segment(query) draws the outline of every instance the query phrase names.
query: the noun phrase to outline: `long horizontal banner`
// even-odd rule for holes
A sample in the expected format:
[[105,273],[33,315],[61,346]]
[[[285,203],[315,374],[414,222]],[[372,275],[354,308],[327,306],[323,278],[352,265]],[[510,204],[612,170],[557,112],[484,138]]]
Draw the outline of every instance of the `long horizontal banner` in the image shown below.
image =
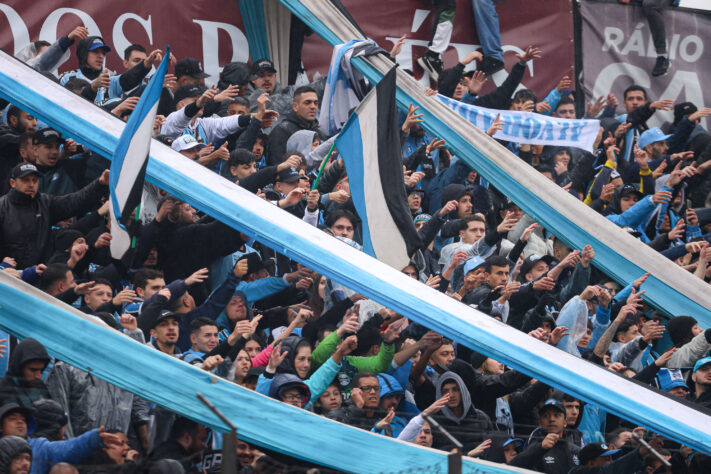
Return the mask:
[[[51,355],[117,386],[221,432],[228,432],[229,428],[196,398],[196,393],[202,393],[237,426],[239,439],[335,469],[357,472],[386,472],[419,469],[423,472],[446,472],[447,453],[407,443],[351,427],[277,401],[237,385],[156,350],[110,329],[95,318],[90,317],[4,272],[0,272],[0,327],[20,338],[33,337],[45,345]],[[497,473],[530,472],[497,464],[466,459],[463,472]]]
[[[471,348],[588,402],[594,403],[608,411],[701,451],[711,452],[711,417],[604,369],[533,338],[410,278],[385,264],[374,259],[226,180],[217,178],[213,172],[154,140],[147,170],[148,180],[198,209],[256,239],[287,256],[407,317]],[[60,131],[109,158],[125,125],[122,121],[25,66],[6,54],[0,51],[0,95],[42,119]],[[358,453],[350,451],[345,462],[359,463]],[[291,440],[289,448],[302,449],[301,437]],[[304,451],[302,457],[319,454]]]
[[[420,107],[419,113],[423,114],[423,127],[433,135],[446,140],[447,146],[511,199],[528,214],[572,248],[581,249],[589,243],[597,253],[593,264],[625,286],[649,271],[651,275],[645,283],[645,301],[668,315],[692,315],[706,328],[711,327],[711,294],[706,283],[665,258],[577,200],[491,138],[433,97],[427,97],[422,86],[404,71],[398,70],[397,102],[400,109],[406,112],[411,102]],[[354,39],[362,39],[358,32],[338,10],[327,0],[302,1],[298,0],[279,0],[318,34],[333,46]],[[394,64],[380,55],[367,58],[354,58],[351,63],[370,81],[375,84]]]
[[493,138],[516,143],[572,147],[581,148],[592,152],[594,143],[599,131],[599,120],[589,120],[563,119],[530,112],[490,109],[469,104],[438,94],[436,98],[481,130],[487,131],[499,115],[503,124],[502,128],[495,134]]

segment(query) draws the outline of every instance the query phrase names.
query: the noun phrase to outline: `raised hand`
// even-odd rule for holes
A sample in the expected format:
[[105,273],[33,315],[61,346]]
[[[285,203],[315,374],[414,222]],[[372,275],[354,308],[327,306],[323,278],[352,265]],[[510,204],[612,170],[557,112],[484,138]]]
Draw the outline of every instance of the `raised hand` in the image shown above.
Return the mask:
[[402,126],[402,132],[408,133],[415,124],[423,122],[423,114],[417,114],[418,109],[419,111],[419,106],[415,106],[411,103],[408,108],[408,114]]
[[136,331],[138,328],[137,321],[136,317],[130,314],[123,314],[119,317],[119,321],[122,327],[128,331]]
[[82,40],[87,38],[89,34],[89,29],[83,26],[78,26],[71,31],[67,36],[72,41],[78,40]]
[[406,38],[407,38],[407,34],[404,34],[397,40],[393,46],[393,47],[389,53],[390,57],[394,58],[398,55],[400,54]]
[[446,406],[450,399],[450,395],[446,394],[426,408],[423,413],[427,415],[433,415],[437,413]]
[[129,303],[134,301],[138,297],[135,291],[131,289],[127,285],[122,291],[118,292],[116,296],[112,300],[112,304],[117,307],[124,303]]
[[468,90],[470,95],[474,96],[478,95],[481,90],[488,79],[488,76],[484,72],[480,70],[476,70],[471,78],[469,82]]
[[187,278],[186,278],[184,282],[186,286],[191,286],[195,284],[204,282],[208,277],[209,272],[208,268],[203,268],[196,271]]
[[488,135],[492,137],[502,129],[505,124],[501,119],[500,113],[497,113],[497,115],[494,121],[489,128],[486,133]]
[[541,51],[539,48],[532,46],[528,46],[522,54],[517,54],[516,56],[520,62],[525,63],[535,58],[541,58]]
[[270,373],[274,373],[279,365],[281,364],[288,354],[288,351],[281,352],[282,343],[279,343],[271,352],[268,364],[267,369]]

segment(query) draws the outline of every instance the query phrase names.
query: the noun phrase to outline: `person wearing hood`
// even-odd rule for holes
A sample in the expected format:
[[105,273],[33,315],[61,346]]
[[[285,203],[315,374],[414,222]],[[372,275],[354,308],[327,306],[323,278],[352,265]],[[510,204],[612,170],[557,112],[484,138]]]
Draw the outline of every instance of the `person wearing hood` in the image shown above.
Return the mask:
[[[339,345],[330,358],[309,376],[312,353],[310,344],[305,340],[295,336],[288,336],[272,350],[266,370],[259,377],[256,389],[259,393],[271,395],[273,386],[276,380],[275,374],[295,374],[309,388],[309,398],[301,407],[305,407],[308,402],[308,409],[313,411],[313,405],[331,384],[341,368],[341,361],[357,347],[357,337],[349,336]],[[315,350],[323,352],[324,348],[319,347]]]
[[670,319],[667,325],[667,329],[672,342],[677,349],[667,364],[667,367],[674,368],[691,367],[700,359],[706,355],[711,348],[711,329],[704,330],[698,324],[697,320],[690,316],[677,316]]
[[275,376],[269,389],[268,396],[298,408],[304,408],[311,399],[311,392],[309,387],[299,376],[289,373],[283,373]]
[[29,474],[32,464],[32,449],[28,442],[23,438],[18,436],[6,436],[0,439],[0,472],[11,474]]
[[387,414],[385,417],[372,428],[373,432],[384,435],[397,438],[405,427],[407,423],[405,419],[398,415],[400,405],[404,398],[405,391],[398,381],[392,376],[385,373],[381,373],[376,375],[379,381],[380,391],[380,398],[379,407],[380,411]]
[[[444,396],[449,396],[446,404],[435,418],[447,431],[454,434],[464,447],[465,453],[474,448],[489,437],[496,430],[490,418],[482,411],[475,408],[472,402],[470,393],[461,377],[455,373],[447,371],[438,378],[436,386],[436,398],[440,399]],[[438,432],[434,436],[433,448],[449,451],[454,447],[447,437]]]
[[[40,435],[31,437],[27,440],[32,449],[34,461],[30,473],[35,474],[47,474],[53,465],[60,462],[67,462],[76,464],[99,449],[107,446],[121,444],[120,440],[116,435],[104,432],[104,426],[100,428],[92,430],[78,437],[67,440],[52,440]],[[35,421],[30,411],[13,403],[0,406],[0,423],[2,427],[2,438],[16,436],[26,440],[30,429],[35,427]],[[53,435],[56,439],[63,431],[66,426],[67,419],[63,412],[60,419],[57,407],[49,403],[42,403],[37,405],[36,413],[43,417],[47,416],[48,420],[44,420],[41,425],[44,429],[41,434]]]
[[99,178],[75,193],[62,196],[56,196],[40,193],[38,189],[40,172],[34,164],[22,163],[12,169],[10,183],[12,188],[8,194],[0,198],[0,255],[15,258],[18,268],[26,268],[49,260],[52,250],[50,240],[52,236],[51,226],[57,222],[88,211],[97,206],[103,194],[108,191],[109,170],[105,170]]
[[539,427],[532,432],[529,438],[525,449],[508,463],[511,465],[549,474],[566,474],[579,464],[578,455],[580,447],[564,437],[567,424],[567,414],[564,404],[557,399],[549,398],[539,409]]
[[16,403],[30,410],[34,402],[41,399],[49,399],[50,395],[42,379],[42,374],[50,361],[50,357],[42,344],[33,338],[27,338],[20,342],[13,350],[10,359],[7,374],[0,381],[0,406],[9,403]]
[[60,82],[63,86],[73,77],[79,78],[91,84],[91,88],[95,95],[94,102],[100,105],[106,100],[115,97],[119,97],[126,91],[130,91],[139,85],[150,71],[152,66],[158,64],[162,58],[160,50],[153,51],[147,58],[123,74],[110,77],[108,70],[105,68],[106,56],[112,50],[100,36],[88,36],[77,44],[78,69],[63,74],[60,78]]
[[288,151],[287,144],[289,138],[296,132],[300,130],[310,130],[320,135],[317,116],[319,109],[319,98],[316,90],[309,86],[301,86],[294,90],[292,108],[273,129],[270,134],[269,143],[269,150],[267,156],[267,164],[272,165],[277,165],[287,158],[286,152]]
[[306,171],[309,172],[316,169],[327,155],[337,136],[332,137],[327,140],[323,141],[317,132],[308,128],[307,130],[299,130],[293,133],[288,139],[286,145],[286,151],[299,151],[305,158]]

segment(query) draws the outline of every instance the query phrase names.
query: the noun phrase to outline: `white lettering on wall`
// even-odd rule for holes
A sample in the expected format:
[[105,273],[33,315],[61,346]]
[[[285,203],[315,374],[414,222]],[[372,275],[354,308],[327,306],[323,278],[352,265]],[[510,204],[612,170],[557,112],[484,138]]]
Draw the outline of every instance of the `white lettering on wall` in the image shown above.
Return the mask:
[[[149,44],[153,45],[152,27],[150,14],[147,19],[145,19],[133,13],[124,13],[118,18],[114,24],[112,32],[112,40],[116,53],[123,58],[123,51],[134,42],[127,39],[123,31],[124,23],[128,20],[134,20],[140,24],[147,33]],[[153,48],[149,48],[148,45],[143,45],[147,50],[149,54]]]
[[9,23],[14,42],[14,50],[13,54],[16,54],[30,43],[30,38],[28,29],[20,16],[13,8],[0,2],[0,9],[5,15]]
[[220,29],[227,32],[230,38],[232,45],[232,57],[231,62],[238,61],[243,62],[247,62],[249,55],[249,49],[246,37],[240,29],[232,24],[202,20],[192,20],[202,27],[203,62],[203,69],[212,76],[206,79],[206,83],[213,84],[217,82],[219,74],[223,68],[219,63],[219,39],[218,34]]

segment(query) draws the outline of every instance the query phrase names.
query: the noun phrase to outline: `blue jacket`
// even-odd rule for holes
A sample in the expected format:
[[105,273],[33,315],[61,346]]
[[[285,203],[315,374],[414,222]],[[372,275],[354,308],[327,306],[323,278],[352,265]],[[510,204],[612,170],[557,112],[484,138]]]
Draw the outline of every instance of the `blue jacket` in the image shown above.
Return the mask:
[[64,441],[50,441],[46,438],[29,438],[28,441],[32,449],[32,461],[31,474],[47,474],[50,470],[52,465],[61,462],[66,462],[72,464],[77,464],[82,460],[104,446],[97,429],[94,429],[74,438]]
[[[404,390],[400,383],[392,376],[385,373],[377,374],[380,387],[380,399],[381,403],[386,396],[391,395],[399,395],[404,397]],[[376,426],[371,429],[372,432],[397,438],[408,423],[402,418],[396,415],[393,419],[389,426],[384,429],[378,429]],[[396,411],[399,411],[400,406],[399,405]]]
[[[644,243],[650,242],[645,233],[645,229],[646,225],[653,214],[657,206],[652,200],[652,196],[646,196],[624,212],[620,214],[610,214],[605,217],[609,220],[621,227],[629,227],[642,234],[640,238]],[[661,189],[669,192],[673,190],[665,185]]]

